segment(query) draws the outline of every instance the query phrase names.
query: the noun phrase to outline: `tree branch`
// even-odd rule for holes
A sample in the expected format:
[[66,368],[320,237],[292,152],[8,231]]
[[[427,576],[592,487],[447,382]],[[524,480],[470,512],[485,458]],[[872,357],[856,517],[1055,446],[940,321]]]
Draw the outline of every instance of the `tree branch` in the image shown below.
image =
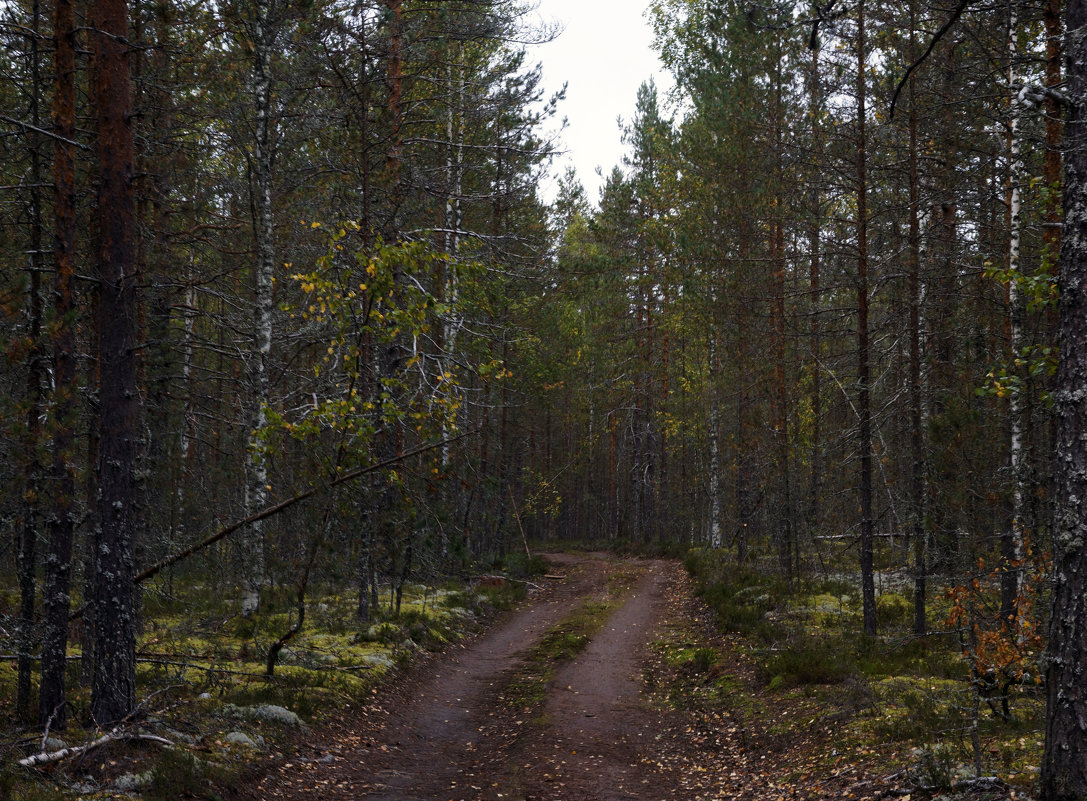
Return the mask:
[[933,37],[926,50],[907,70],[897,85],[890,104],[889,120],[893,120],[897,102],[901,92],[909,80],[912,74],[927,58],[932,52],[937,44],[952,27],[969,5],[970,0],[960,0],[958,5],[954,10],[949,18]]
[[[321,492],[417,455],[476,434],[480,431],[477,429],[466,433],[422,446],[397,456],[369,466],[355,469],[333,479],[326,484],[312,488],[224,527],[199,542],[172,555],[148,567],[133,577],[133,584],[140,584],[153,577],[163,570],[207,548],[239,530],[247,526],[273,516]],[[70,620],[82,617],[85,606],[71,613]]]

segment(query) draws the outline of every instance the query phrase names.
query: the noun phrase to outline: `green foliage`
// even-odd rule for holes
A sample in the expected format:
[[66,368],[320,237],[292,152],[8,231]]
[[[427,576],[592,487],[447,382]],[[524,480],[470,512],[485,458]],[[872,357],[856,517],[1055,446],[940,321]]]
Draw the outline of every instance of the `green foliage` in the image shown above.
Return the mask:
[[546,574],[549,569],[548,561],[537,553],[529,556],[519,551],[513,551],[503,559],[503,564],[507,572],[513,577],[523,579]]
[[856,659],[843,639],[822,637],[797,637],[786,642],[783,647],[771,654],[765,662],[764,671],[769,678],[770,686],[775,689],[807,684],[836,684],[858,675],[859,669]]
[[881,625],[894,626],[900,626],[912,621],[914,610],[913,601],[895,593],[882,593],[876,599],[877,618]]
[[237,787],[237,772],[228,766],[203,760],[191,753],[180,749],[170,748],[162,751],[151,770],[151,782],[143,791],[144,797],[166,801],[187,797],[207,797],[211,786],[236,791]]
[[699,595],[715,613],[720,624],[724,629],[745,635],[762,642],[771,642],[788,634],[786,627],[775,619],[772,613],[784,609],[789,598],[788,584],[779,577],[766,575],[754,569],[733,564],[725,554],[701,549],[691,549],[685,559],[685,566],[694,578]]

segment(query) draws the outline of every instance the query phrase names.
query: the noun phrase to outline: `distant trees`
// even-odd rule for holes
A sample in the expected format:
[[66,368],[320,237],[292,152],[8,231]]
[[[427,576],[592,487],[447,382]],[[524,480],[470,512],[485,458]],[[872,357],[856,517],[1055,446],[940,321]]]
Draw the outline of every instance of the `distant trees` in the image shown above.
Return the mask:
[[[1023,541],[1042,542],[1050,466],[1048,388],[1052,366],[1051,286],[1045,254],[1051,196],[1034,176],[1052,173],[1042,149],[1030,147],[1052,128],[1033,100],[1014,106],[977,90],[995,62],[1021,86],[1042,84],[1049,57],[1042,27],[1025,7],[1000,30],[966,14],[897,85],[947,19],[937,8],[875,4],[772,10],[727,3],[662,1],[652,4],[660,51],[676,79],[683,112],[652,157],[661,170],[651,214],[670,232],[663,249],[646,249],[641,142],[631,137],[629,162],[609,178],[597,212],[568,221],[548,301],[548,325],[558,326],[540,348],[542,393],[517,414],[530,429],[527,462],[549,504],[533,508],[528,521],[540,533],[561,530],[712,544],[733,549],[738,560],[771,560],[784,576],[797,576],[852,546],[863,564],[866,632],[876,633],[874,572],[885,568],[908,570],[914,586],[915,631],[927,631],[928,576],[935,571],[954,575],[987,554],[1004,560],[1006,581],[1015,582],[1023,561],[1005,545],[1020,527]],[[1022,409],[1022,432],[1012,447],[1008,407]],[[631,131],[643,117],[644,89]],[[1012,305],[1022,321],[1008,327]],[[593,313],[611,322],[594,328]]]

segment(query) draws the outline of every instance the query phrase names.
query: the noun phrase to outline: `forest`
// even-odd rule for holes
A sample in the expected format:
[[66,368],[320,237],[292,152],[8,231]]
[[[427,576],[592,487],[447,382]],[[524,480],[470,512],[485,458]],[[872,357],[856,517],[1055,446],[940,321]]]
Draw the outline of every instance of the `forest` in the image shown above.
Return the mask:
[[699,554],[772,579],[789,594],[829,579],[853,588],[858,610],[850,636],[869,641],[941,641],[962,652],[969,685],[1010,692],[1032,693],[1046,734],[1038,792],[1046,800],[1087,798],[1082,662],[1087,645],[1084,396],[1087,373],[1087,203],[1080,113],[1087,77],[1083,0],[829,1],[653,0],[646,12],[675,88],[664,96],[647,80],[618,130],[627,152],[591,199],[572,172],[558,178],[553,202],[544,190],[562,148],[562,92],[547,96],[526,48],[560,35],[521,0],[11,0],[0,6],[0,457],[1,575],[2,710],[12,730],[58,732],[90,720],[107,730],[143,703],[148,632],[165,627],[172,601],[214,595],[247,637],[256,630],[269,677],[288,643],[329,604],[362,629],[443,583],[531,560],[530,549],[578,544],[658,555]]

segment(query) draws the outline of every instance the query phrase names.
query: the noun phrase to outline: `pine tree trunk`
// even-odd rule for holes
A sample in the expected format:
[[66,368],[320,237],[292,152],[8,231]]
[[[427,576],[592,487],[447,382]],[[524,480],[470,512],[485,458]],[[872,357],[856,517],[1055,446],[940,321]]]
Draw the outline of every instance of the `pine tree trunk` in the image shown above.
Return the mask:
[[[1053,527],[1053,583],[1046,681],[1047,695],[1045,748],[1042,763],[1041,785],[1043,801],[1079,801],[1087,797],[1087,700],[1082,674],[1087,658],[1087,393],[1083,392],[1087,384],[1087,40],[1077,34],[1067,42],[1066,66],[1068,103],[1065,135],[1064,216],[1060,264],[1060,347],[1055,404],[1057,427],[1055,470],[1055,511]],[[1065,26],[1069,32],[1087,29],[1087,1],[1067,0]]]
[[[42,189],[43,183],[39,134],[29,133],[31,191],[28,211],[30,216],[28,319],[28,335],[31,343],[26,380],[25,485],[23,496],[23,516],[17,560],[17,569],[20,588],[20,608],[17,622],[16,647],[18,652],[16,710],[20,719],[30,721],[33,632],[36,580],[37,542],[39,535],[42,469],[38,455],[43,405],[42,322],[43,309],[41,287],[43,226],[42,221]],[[30,46],[31,73],[30,102],[30,118],[35,128],[41,128],[40,99],[43,90],[38,35],[40,28],[41,14],[40,3],[35,0],[32,6]]]
[[857,100],[857,245],[858,252],[857,287],[857,318],[858,398],[857,402],[860,473],[861,530],[860,559],[862,586],[863,630],[868,636],[875,636],[877,629],[874,588],[872,482],[873,464],[870,389],[868,250],[866,120],[866,70],[867,62],[865,20],[865,3],[861,0],[858,6],[857,74],[856,78]]
[[[910,483],[910,536],[914,561],[914,615],[913,632],[920,637],[927,632],[927,533],[924,520],[925,470],[924,437],[922,406],[922,331],[921,314],[922,294],[920,276],[921,255],[920,182],[918,159],[918,121],[915,80],[911,77],[909,87],[909,148],[908,159],[909,181],[908,288],[909,294],[909,415],[911,460]],[[916,2],[910,2],[910,61],[916,60]]]
[[100,527],[96,550],[96,618],[95,669],[92,687],[91,715],[99,726],[118,721],[130,712],[135,703],[135,642],[136,614],[133,581],[133,540],[138,527],[137,487],[133,472],[139,456],[140,399],[136,381],[136,314],[135,213],[133,189],[133,148],[128,37],[128,12],[126,0],[95,0],[92,16],[95,29],[92,87],[98,126],[98,160],[99,312],[100,411],[99,504]]
[[[822,337],[820,317],[822,295],[821,288],[821,240],[822,196],[818,187],[819,171],[815,165],[811,180],[810,225],[808,235],[810,253],[809,260],[810,324],[810,351],[811,387],[810,398],[812,425],[810,454],[811,474],[808,492],[808,528],[813,533],[819,530],[821,518],[822,468],[822,384],[821,347]],[[823,92],[819,71],[819,41],[816,33],[813,40],[811,69],[809,78],[810,116],[812,123],[812,162],[821,157],[823,149],[820,119],[823,109]]]

